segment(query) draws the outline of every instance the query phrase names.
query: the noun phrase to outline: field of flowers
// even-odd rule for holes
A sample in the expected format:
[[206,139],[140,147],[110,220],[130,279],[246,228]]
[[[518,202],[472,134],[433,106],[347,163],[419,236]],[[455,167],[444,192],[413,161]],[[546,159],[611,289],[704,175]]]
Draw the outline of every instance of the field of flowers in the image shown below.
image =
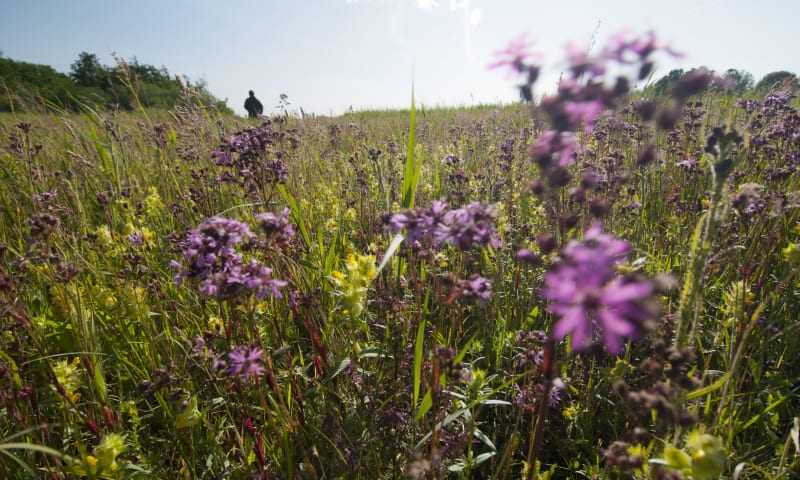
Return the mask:
[[[404,112],[354,112],[338,118],[277,117],[248,121],[199,107],[187,88],[183,105],[171,111],[99,112],[88,106],[71,114],[43,104],[39,113],[0,117],[0,477],[12,479],[100,479],[548,478],[765,479],[800,478],[800,366],[799,360],[800,267],[800,113],[795,95],[779,89],[761,97],[736,98],[711,73],[698,69],[682,79],[666,98],[650,99],[629,92],[633,83],[648,76],[658,55],[670,55],[651,35],[614,41],[593,55],[569,52],[558,92],[517,106],[427,110],[414,107]],[[511,69],[523,97],[531,101],[539,69],[520,40],[493,66]]]

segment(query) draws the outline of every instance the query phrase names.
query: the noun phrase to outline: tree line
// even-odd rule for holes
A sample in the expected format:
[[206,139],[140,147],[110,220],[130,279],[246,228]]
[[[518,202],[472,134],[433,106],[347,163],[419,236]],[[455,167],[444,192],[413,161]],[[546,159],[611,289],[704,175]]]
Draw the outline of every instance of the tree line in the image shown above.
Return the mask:
[[645,86],[643,93],[657,97],[668,95],[670,91],[680,79],[688,75],[704,70],[709,76],[714,75],[720,80],[719,87],[728,93],[739,95],[745,95],[749,93],[764,94],[774,90],[780,90],[796,92],[800,89],[800,83],[796,74],[786,71],[775,71],[767,74],[756,83],[752,74],[744,70],[730,68],[720,75],[714,72],[707,71],[702,67],[686,70],[680,69],[674,69],[659,79]]
[[13,60],[0,56],[0,91],[4,94],[0,98],[0,112],[29,110],[43,103],[65,109],[76,109],[82,104],[88,104],[94,108],[132,110],[140,104],[146,108],[157,108],[168,109],[180,104],[188,88],[193,92],[192,99],[207,107],[212,107],[227,113],[233,113],[223,100],[218,99],[209,92],[204,81],[192,81],[187,77],[171,76],[166,67],[157,68],[151,65],[139,63],[135,57],[130,62],[115,56],[116,65],[110,67],[102,64],[96,54],[81,52],[76,61],[72,63],[69,74],[61,73],[49,66]]

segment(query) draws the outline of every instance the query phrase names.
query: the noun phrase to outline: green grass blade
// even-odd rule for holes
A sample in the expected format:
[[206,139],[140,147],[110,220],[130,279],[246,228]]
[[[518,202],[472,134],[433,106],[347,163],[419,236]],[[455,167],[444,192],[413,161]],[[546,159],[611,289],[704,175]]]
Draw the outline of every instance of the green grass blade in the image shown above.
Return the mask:
[[405,208],[413,208],[421,161],[415,165],[414,157],[416,144],[415,138],[416,116],[413,85],[412,88],[412,95],[410,115],[409,134],[407,152],[407,156],[405,166],[402,191],[403,193],[402,206]]
[[293,220],[298,227],[306,249],[310,249],[310,238],[301,217],[299,208],[293,196],[286,191],[285,186],[281,184],[277,184],[277,190],[285,202],[289,205],[292,215]]
[[423,348],[425,328],[425,320],[420,320],[417,331],[415,343],[414,368],[413,377],[414,375],[413,386],[413,405],[417,405],[420,390]]

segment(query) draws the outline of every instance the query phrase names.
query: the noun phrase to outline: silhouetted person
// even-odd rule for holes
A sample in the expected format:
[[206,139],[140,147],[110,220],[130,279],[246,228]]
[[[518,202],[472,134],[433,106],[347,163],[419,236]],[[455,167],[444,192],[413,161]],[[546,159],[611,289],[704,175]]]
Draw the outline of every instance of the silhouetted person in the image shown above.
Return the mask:
[[251,89],[249,92],[249,96],[244,103],[244,107],[247,111],[250,118],[256,118],[263,113],[263,106],[261,102],[254,96],[254,93]]

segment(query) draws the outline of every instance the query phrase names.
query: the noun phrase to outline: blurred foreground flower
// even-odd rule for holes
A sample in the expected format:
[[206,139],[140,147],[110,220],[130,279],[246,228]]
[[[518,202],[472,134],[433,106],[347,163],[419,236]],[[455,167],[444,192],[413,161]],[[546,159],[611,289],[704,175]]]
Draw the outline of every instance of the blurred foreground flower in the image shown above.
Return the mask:
[[651,297],[655,290],[655,283],[617,275],[617,268],[624,260],[629,250],[628,243],[603,233],[598,222],[586,232],[582,241],[572,241],[560,253],[561,260],[545,276],[545,285],[542,292],[544,297],[550,301],[549,310],[559,318],[553,328],[552,337],[559,339],[571,334],[571,348],[576,351],[583,351],[591,348],[598,337],[611,353],[618,354],[622,349],[622,337],[636,339],[649,329],[655,315],[654,301]]

